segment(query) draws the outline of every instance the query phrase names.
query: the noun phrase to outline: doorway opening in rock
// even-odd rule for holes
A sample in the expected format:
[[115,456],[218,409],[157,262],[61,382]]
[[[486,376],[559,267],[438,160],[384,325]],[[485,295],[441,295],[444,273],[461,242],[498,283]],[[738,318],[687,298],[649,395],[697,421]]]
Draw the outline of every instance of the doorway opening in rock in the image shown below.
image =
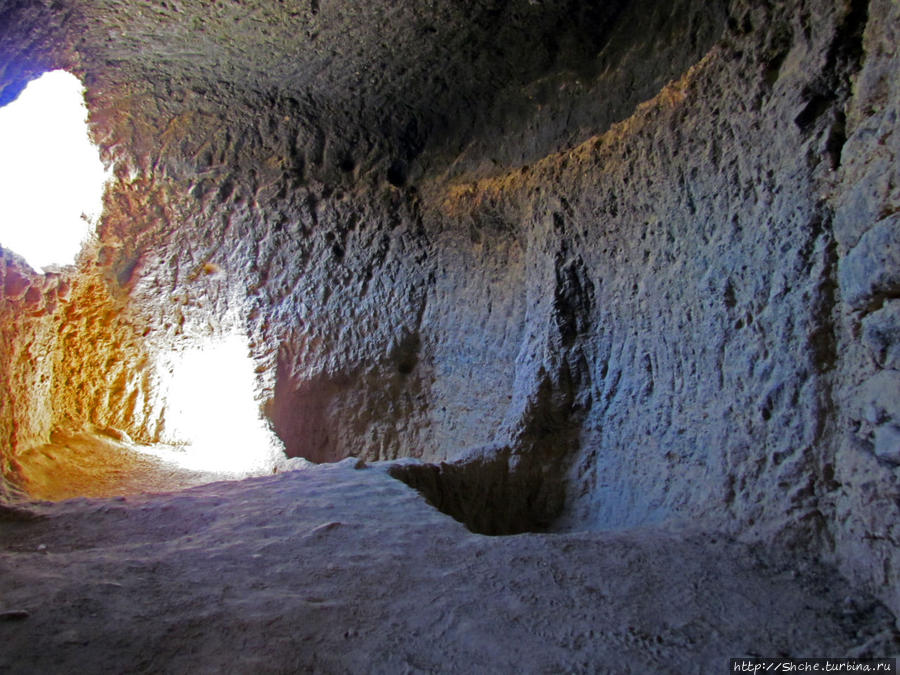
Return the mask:
[[98,149],[89,138],[83,86],[77,77],[63,70],[54,70],[29,83],[17,99],[0,109],[0,183],[3,187],[3,217],[0,221],[0,246],[19,254],[35,269],[72,264],[101,212],[103,194],[108,175],[101,162]]
[[491,448],[476,456],[448,463],[430,464],[400,462],[390,467],[389,474],[420,492],[432,506],[462,523],[473,533],[495,536],[504,536],[532,532],[550,532],[564,507],[565,486],[561,476],[556,471],[527,462],[504,447],[499,449]]
[[255,475],[272,472],[284,456],[284,447],[262,418],[260,407],[254,397],[256,365],[250,355],[247,340],[242,331],[234,330],[217,336],[204,338],[178,349],[165,352],[157,358],[156,371],[159,377],[160,396],[165,403],[165,429],[162,440],[180,448],[181,452],[157,452],[159,457],[175,463],[185,469],[239,475]]
[[140,380],[147,386],[138,392],[152,402],[143,408],[146,418],[134,421],[139,433],[142,420],[153,435],[134,441],[126,431],[107,425],[111,419],[99,418],[95,424],[54,429],[47,443],[18,451],[14,458],[15,482],[28,497],[53,501],[75,497],[109,497],[148,492],[169,492],[207,483],[264,475],[307,465],[304,459],[287,460],[282,445],[261,416],[259,403],[253,398],[256,387],[253,363],[245,335],[239,329],[212,336],[190,339],[154,355],[152,371]]

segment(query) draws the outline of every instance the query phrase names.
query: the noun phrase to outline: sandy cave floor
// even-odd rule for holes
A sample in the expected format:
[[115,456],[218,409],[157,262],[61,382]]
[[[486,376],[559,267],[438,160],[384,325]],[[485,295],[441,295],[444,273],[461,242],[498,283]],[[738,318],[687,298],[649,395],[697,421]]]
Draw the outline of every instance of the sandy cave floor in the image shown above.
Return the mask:
[[306,673],[726,673],[730,656],[885,656],[898,652],[893,617],[882,605],[850,592],[843,581],[828,569],[772,551],[757,550],[701,532],[676,532],[653,528],[625,531],[487,537],[470,533],[463,525],[430,507],[418,493],[388,476],[381,464],[357,470],[348,461],[265,477],[210,484],[165,494],[34,503],[25,511],[0,511],[0,673]]
[[78,497],[109,497],[147,492],[160,493],[210,483],[227,477],[216,473],[187,470],[152,454],[154,449],[166,446],[142,446],[129,443],[101,433],[56,431],[52,435],[49,443],[26,450],[15,459],[20,487],[34,499],[56,501]]

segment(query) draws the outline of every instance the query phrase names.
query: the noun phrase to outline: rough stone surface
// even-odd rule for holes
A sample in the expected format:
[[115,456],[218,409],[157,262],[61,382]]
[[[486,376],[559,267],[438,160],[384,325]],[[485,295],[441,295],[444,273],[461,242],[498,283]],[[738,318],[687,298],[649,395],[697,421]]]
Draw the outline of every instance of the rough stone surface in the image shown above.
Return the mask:
[[863,235],[858,242],[841,261],[840,270],[840,282],[843,300],[853,309],[859,310],[883,302],[885,297],[895,297],[900,295],[900,215],[895,215],[876,224]]
[[0,248],[0,319],[2,326],[0,333],[0,468],[4,477],[0,482],[0,497],[8,496],[11,487],[6,479],[14,473],[14,449],[24,449],[47,441],[52,427],[52,412],[48,405],[51,396],[53,368],[52,359],[47,356],[55,351],[56,308],[60,297],[67,293],[69,283],[59,274],[42,275],[34,273],[22,258]]
[[879,656],[896,652],[892,615],[882,604],[848,586],[833,570],[779,548],[761,550],[709,532],[649,527],[627,532],[532,534],[498,538],[476,535],[426,505],[418,494],[376,468],[360,471],[338,464],[233,483],[218,483],[174,494],[107,500],[78,500],[32,507],[33,517],[4,523],[0,530],[0,613],[17,612],[17,621],[0,621],[0,669],[15,672],[456,673],[639,672],[704,675],[728,670],[728,658],[764,654]]
[[[864,306],[849,302],[859,297],[859,279],[840,277],[837,332],[839,360],[837,364],[834,392],[836,449],[834,467],[836,487],[833,531],[838,559],[849,576],[881,589],[896,612],[900,604],[900,521],[897,510],[900,506],[900,473],[890,460],[892,431],[889,427],[860,418],[857,412],[867,404],[878,410],[896,410],[896,404],[882,395],[893,396],[900,381],[900,373],[873,355],[864,325],[879,321],[879,310],[889,310],[896,287],[896,232],[890,233],[891,222],[897,228],[896,214],[900,208],[900,139],[897,122],[900,117],[900,82],[892,75],[900,66],[900,54],[897,49],[900,8],[894,1],[874,0],[868,4],[868,20],[863,41],[864,56],[861,68],[853,80],[853,95],[846,105],[845,141],[829,202],[833,206],[838,259],[865,261]],[[885,356],[897,347],[885,336]],[[868,247],[878,239],[886,247],[879,252]],[[875,391],[866,385],[874,380],[879,385]]]
[[[28,449],[49,443],[52,431],[62,428],[74,429],[119,430],[147,443],[159,439],[161,411],[148,358],[121,304],[114,301],[103,278],[91,269],[63,269],[43,274],[36,273],[20,258],[0,248],[0,283],[5,292],[0,297],[0,365],[0,459],[5,477],[16,477],[19,456]],[[4,480],[3,491],[11,488]]]
[[5,1],[0,10],[12,28],[0,41],[0,95],[9,100],[28,77],[53,64],[84,75],[94,134],[117,171],[95,245],[86,251],[55,308],[45,282],[13,262],[4,267],[2,344],[9,400],[0,411],[5,472],[28,445],[45,442],[53,426],[116,428],[149,443],[165,434],[166,410],[158,388],[158,357],[228,332],[244,336],[257,370],[256,400],[290,455],[320,461],[409,457],[436,463],[403,465],[404,479],[475,529],[614,529],[691,521],[749,542],[801,551],[834,563],[859,586],[900,610],[895,339],[890,317],[898,291],[898,5],[891,0],[793,0],[785,3],[615,2],[596,5],[525,1],[471,3],[221,2],[201,12],[178,3],[94,1],[51,3]]
[[862,320],[863,334],[863,339],[872,356],[881,367],[894,370],[900,370],[900,300],[892,300],[885,303],[883,308],[869,314]]

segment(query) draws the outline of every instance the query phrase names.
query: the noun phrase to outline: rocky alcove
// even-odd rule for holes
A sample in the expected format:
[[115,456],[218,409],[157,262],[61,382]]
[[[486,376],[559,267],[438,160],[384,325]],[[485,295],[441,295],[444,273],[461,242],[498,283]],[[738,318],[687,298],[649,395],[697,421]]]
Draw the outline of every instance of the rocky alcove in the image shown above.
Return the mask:
[[0,670],[164,671],[229,669],[245,672],[715,672],[737,656],[889,656],[897,654],[900,477],[900,257],[897,4],[889,0],[543,2],[539,0],[438,2],[0,0],[0,105],[10,104],[43,72],[65,69],[83,81],[92,137],[110,174],[102,215],[74,265],[35,271],[13,250],[0,248],[0,610]]

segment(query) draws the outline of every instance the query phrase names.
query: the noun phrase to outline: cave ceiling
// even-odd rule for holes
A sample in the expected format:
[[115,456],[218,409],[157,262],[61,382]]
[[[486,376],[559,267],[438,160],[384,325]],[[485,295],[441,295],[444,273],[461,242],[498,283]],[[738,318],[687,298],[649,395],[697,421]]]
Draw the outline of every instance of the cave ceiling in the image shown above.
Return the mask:
[[[517,165],[580,141],[630,114],[635,104],[655,94],[659,87],[695,61],[719,30],[724,2],[711,3],[700,18],[689,2],[611,0],[607,2],[520,0],[475,0],[463,2],[304,0],[294,2],[223,0],[199,3],[152,0],[122,2],[117,0],[0,0],[0,24],[10,28],[0,36],[0,105],[13,99],[28,80],[53,67],[64,67],[84,77],[95,125],[105,125],[97,109],[127,109],[128,116],[161,119],[196,110],[226,111],[229,118],[259,119],[259,110],[276,110],[336,143],[354,144],[360,163],[374,165],[383,160],[410,163],[426,151],[451,161],[480,139],[506,134],[520,140],[525,129],[534,139],[510,154],[501,143],[474,151],[496,164]],[[100,140],[106,147],[123,141],[120,131]],[[691,40],[668,39],[660,26],[671,26],[670,35],[689,35]],[[641,38],[653,26],[657,41]]]
[[78,2],[72,28],[79,36],[74,43],[89,71],[117,71],[135,81],[182,81],[213,88],[222,83],[256,95],[307,97],[323,105],[348,105],[378,109],[390,106],[406,106],[437,115],[453,108],[453,100],[488,96],[493,89],[528,81],[556,68],[582,68],[599,49],[608,23],[621,8],[622,0],[601,3],[516,1],[466,2],[362,2],[325,0],[270,2]]
[[297,100],[308,114],[326,115],[336,111],[354,112],[361,119],[383,119],[389,125],[402,116],[422,127],[438,127],[491,99],[497,90],[524,85],[561,70],[589,73],[607,35],[607,28],[623,7],[623,0],[592,3],[529,0],[458,2],[360,2],[328,0],[187,3],[161,0],[135,2],[90,0],[67,2],[0,2],[2,23],[31,31],[25,40],[31,51],[16,61],[25,78],[12,79],[2,97],[10,100],[28,77],[57,60],[85,75],[88,87],[99,84],[152,88],[157,95],[189,90],[211,97],[284,98]]

